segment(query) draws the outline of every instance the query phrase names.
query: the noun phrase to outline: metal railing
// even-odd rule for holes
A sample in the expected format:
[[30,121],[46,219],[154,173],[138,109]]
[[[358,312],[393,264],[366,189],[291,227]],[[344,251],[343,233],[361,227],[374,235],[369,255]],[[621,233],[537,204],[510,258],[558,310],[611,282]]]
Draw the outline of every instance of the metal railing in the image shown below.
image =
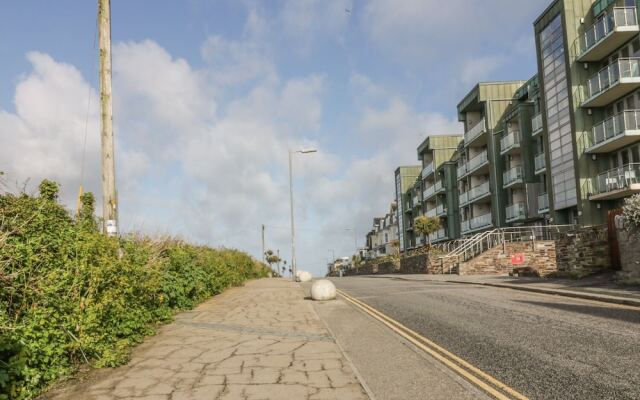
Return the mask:
[[445,188],[442,181],[441,180],[437,180],[439,181],[436,181],[434,189],[436,193],[440,192],[441,191]]
[[421,203],[421,199],[420,199],[419,195],[417,195],[413,197],[413,205],[416,206],[420,204]]
[[490,181],[487,181],[483,183],[476,186],[472,188],[467,192],[468,194],[468,201],[472,201],[479,198],[484,196],[490,193]]
[[444,261],[448,261],[449,267],[449,273],[451,273],[452,264],[468,261],[488,250],[500,245],[515,242],[533,242],[543,240],[554,240],[555,237],[570,230],[574,229],[575,225],[549,225],[545,226],[535,226],[519,227],[499,228],[478,233],[468,238],[454,241],[438,246],[439,250],[450,250],[447,254],[439,258],[444,266]]
[[638,25],[637,18],[637,12],[636,7],[613,7],[613,13],[608,13],[601,19],[595,22],[592,26],[585,30],[582,40],[582,54],[588,51],[599,43],[618,27],[631,26]]
[[640,78],[640,58],[635,57],[633,58],[620,58],[614,62],[603,68],[597,73],[588,79],[587,86],[587,98],[590,99],[600,94],[624,78]]
[[436,215],[439,216],[446,215],[447,211],[447,210],[444,204],[441,204],[436,207]]
[[485,118],[482,118],[480,121],[465,133],[464,136],[465,143],[469,143],[478,137],[483,133],[486,131],[486,127]]
[[500,141],[500,145],[501,153],[503,153],[520,145],[521,138],[520,137],[520,132],[514,131],[501,139]]
[[467,162],[467,173],[473,172],[474,170],[487,163],[488,163],[488,157],[487,150],[485,150],[480,153]]
[[599,194],[630,187],[630,185],[640,183],[640,163],[631,163],[605,172],[598,175],[594,186]]
[[431,162],[423,168],[422,173],[422,178],[425,178],[434,172],[434,164],[435,163]]
[[470,228],[473,229],[477,229],[489,226],[493,225],[492,224],[492,215],[489,211],[489,213],[476,217],[472,218],[470,221]]
[[545,170],[546,168],[546,158],[544,153],[540,153],[535,156],[534,161],[535,173],[539,173]]
[[542,131],[543,127],[542,114],[540,113],[538,114],[532,118],[532,132],[534,135]]
[[542,193],[537,196],[538,208],[538,213],[543,213],[549,210],[549,198],[548,193]]
[[598,124],[593,126],[589,142],[586,146],[587,148],[592,147],[615,137],[622,135],[629,130],[636,130],[640,129],[640,110],[627,110],[606,119]]
[[523,167],[521,166],[516,166],[503,173],[503,186],[505,186],[510,185],[519,181],[522,181],[523,177]]
[[429,210],[425,213],[426,216],[431,217],[436,217],[437,215],[437,210],[438,209],[434,208]]
[[526,218],[526,203],[522,202],[518,202],[511,205],[506,208],[506,221],[509,222],[517,220]]

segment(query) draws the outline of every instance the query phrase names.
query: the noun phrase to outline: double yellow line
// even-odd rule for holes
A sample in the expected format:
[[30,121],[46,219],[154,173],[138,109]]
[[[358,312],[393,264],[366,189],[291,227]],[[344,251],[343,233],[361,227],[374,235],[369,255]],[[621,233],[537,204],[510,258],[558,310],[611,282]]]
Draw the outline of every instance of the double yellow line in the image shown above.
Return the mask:
[[411,343],[448,367],[453,371],[483,391],[499,400],[528,400],[528,398],[515,390],[457,356],[391,318],[385,315],[364,303],[348,295],[339,289],[338,293],[346,300],[369,315],[378,320]]

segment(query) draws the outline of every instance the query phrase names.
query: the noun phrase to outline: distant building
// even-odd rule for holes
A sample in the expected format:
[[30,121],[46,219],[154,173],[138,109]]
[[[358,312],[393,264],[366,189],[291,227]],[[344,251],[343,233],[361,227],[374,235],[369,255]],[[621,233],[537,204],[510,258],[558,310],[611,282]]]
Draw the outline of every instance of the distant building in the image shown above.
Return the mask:
[[[415,248],[417,244],[413,229],[413,221],[415,217],[420,211],[418,207],[421,200],[419,187],[414,187],[421,174],[422,167],[419,164],[414,166],[402,166],[397,168],[395,172],[395,184],[397,211],[399,250],[401,253],[408,249]],[[416,206],[416,210],[414,215],[414,206]]]
[[370,259],[392,254],[398,253],[398,222],[397,205],[394,201],[390,206],[389,212],[384,217],[374,218],[373,223],[373,229],[367,235],[367,252],[365,258]]

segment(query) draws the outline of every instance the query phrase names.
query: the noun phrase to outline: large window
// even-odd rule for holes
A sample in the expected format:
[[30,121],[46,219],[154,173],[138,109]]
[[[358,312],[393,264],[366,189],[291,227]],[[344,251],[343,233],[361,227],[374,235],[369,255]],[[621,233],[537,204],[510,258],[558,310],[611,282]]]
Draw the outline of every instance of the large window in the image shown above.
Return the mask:
[[544,28],[539,37],[541,51],[544,88],[545,110],[547,119],[548,143],[551,161],[550,168],[555,209],[562,209],[577,205],[577,194],[574,167],[573,144],[573,136],[570,123],[570,110],[567,86],[567,81],[565,61],[565,50],[560,13]]

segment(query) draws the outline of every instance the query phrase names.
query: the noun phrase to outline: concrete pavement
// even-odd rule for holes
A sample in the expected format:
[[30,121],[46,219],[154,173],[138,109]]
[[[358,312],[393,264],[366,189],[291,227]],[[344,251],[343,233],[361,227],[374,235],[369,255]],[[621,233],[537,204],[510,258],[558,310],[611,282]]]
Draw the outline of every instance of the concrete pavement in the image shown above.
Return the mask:
[[640,311],[629,307],[570,298],[484,286],[426,280],[404,280],[395,276],[385,278],[361,277],[339,278],[332,279],[337,287],[419,333],[532,399],[640,399],[640,351]]
[[43,396],[48,399],[85,399],[104,400],[127,399],[165,400],[232,399],[283,399],[294,400],[335,399],[356,400],[369,398],[347,361],[312,307],[299,284],[280,279],[264,279],[250,282],[245,287],[232,289],[204,303],[192,311],[179,314],[174,322],[161,328],[156,336],[150,337],[134,351],[132,359],[127,365],[114,369],[93,371],[87,379],[64,386]]

